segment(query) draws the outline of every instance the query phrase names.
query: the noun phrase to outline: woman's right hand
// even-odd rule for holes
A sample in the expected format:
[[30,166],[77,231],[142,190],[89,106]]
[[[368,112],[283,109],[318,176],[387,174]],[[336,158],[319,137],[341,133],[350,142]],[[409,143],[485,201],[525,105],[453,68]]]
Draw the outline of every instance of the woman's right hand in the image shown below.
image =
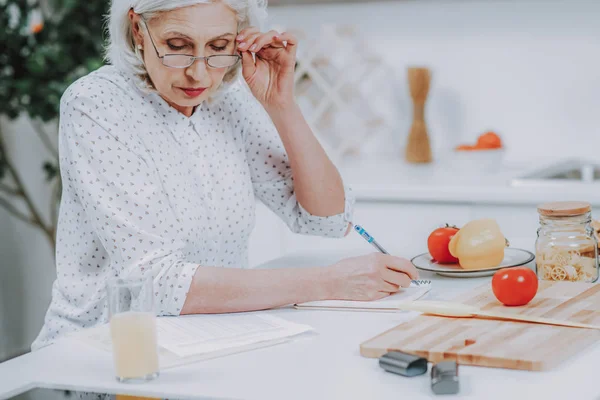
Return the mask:
[[367,255],[344,259],[328,267],[330,272],[330,298],[338,300],[352,300],[369,301],[383,298],[398,291],[400,287],[409,287],[412,279],[418,279],[418,272],[409,260],[380,253],[373,253]]

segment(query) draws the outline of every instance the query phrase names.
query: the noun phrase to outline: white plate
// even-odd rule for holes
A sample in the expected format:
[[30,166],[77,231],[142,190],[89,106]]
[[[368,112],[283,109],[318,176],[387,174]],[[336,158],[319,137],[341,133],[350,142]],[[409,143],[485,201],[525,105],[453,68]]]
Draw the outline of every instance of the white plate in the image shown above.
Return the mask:
[[502,262],[496,267],[484,269],[468,270],[462,268],[457,264],[440,264],[433,260],[429,253],[424,253],[414,257],[411,261],[417,269],[434,272],[442,276],[455,277],[479,277],[492,275],[498,270],[502,268],[518,266],[526,264],[530,262],[535,258],[534,254],[526,250],[510,247],[505,249],[505,256]]

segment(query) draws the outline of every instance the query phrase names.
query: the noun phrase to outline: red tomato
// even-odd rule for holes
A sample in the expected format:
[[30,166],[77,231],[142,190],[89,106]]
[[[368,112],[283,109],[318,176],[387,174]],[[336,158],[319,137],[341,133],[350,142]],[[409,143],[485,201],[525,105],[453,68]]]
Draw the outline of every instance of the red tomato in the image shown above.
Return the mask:
[[445,264],[452,263],[457,263],[458,259],[451,255],[449,248],[449,243],[452,237],[460,230],[455,227],[448,226],[436,229],[429,235],[427,243],[429,252],[433,258],[435,260],[439,263]]
[[506,306],[520,306],[529,303],[536,295],[538,288],[538,279],[534,271],[526,267],[512,267],[498,270],[494,275],[492,279],[492,290],[497,299]]

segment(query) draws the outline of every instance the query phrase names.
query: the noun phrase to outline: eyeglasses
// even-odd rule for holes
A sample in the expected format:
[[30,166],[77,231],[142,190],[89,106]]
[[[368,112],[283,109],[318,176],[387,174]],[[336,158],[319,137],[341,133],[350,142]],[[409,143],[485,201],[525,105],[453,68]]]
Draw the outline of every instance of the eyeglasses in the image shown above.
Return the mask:
[[241,55],[214,55],[203,57],[199,57],[191,55],[179,54],[166,54],[162,56],[160,55],[154,42],[146,21],[142,18],[141,18],[145,26],[158,58],[160,58],[163,64],[168,67],[175,68],[186,68],[192,65],[197,60],[204,60],[207,65],[212,68],[225,68],[233,66],[241,59]]

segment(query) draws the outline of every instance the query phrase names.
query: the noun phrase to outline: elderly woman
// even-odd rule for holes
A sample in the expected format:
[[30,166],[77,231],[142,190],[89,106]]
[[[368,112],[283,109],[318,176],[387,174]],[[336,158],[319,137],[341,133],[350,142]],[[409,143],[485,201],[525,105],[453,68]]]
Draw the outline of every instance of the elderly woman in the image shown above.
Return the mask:
[[299,302],[328,299],[372,300],[384,297],[410,284],[410,279],[418,277],[415,269],[404,259],[378,254],[342,260],[333,265],[275,270],[247,268],[248,240],[255,222],[255,198],[260,199],[296,233],[342,237],[351,229],[352,196],[304,119],[293,97],[296,38],[288,33],[262,32],[257,28],[266,14],[265,5],[259,0],[114,0],[110,10],[108,59],[111,63],[73,83],[62,96],[60,118],[60,162],[64,185],[57,237],[57,275],[44,325],[32,348],[44,346],[66,333],[108,321],[105,281],[114,276],[129,278],[152,274],[157,315],[238,312],[264,309]]

